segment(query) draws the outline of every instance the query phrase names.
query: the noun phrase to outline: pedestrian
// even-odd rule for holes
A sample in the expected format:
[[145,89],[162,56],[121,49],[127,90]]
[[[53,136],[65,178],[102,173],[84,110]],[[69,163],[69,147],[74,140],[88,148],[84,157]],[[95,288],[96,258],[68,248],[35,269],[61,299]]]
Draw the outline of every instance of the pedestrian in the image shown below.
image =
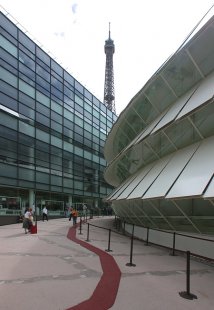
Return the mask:
[[77,210],[73,209],[72,214],[73,221],[73,225],[76,225],[77,221],[78,214]]
[[25,233],[26,235],[28,231],[29,233],[31,229],[32,224],[33,226],[33,221],[32,208],[28,208],[25,210],[23,222],[23,227],[25,231]]
[[69,211],[70,212],[69,216],[69,220],[70,222],[73,215],[73,208],[71,207]]
[[87,213],[87,208],[86,204],[83,204],[83,213],[84,221],[86,219]]
[[48,222],[48,211],[46,206],[44,206],[44,208],[42,210],[42,218],[44,222],[45,218]]
[[21,212],[20,213],[17,218],[17,223],[23,223],[24,216],[23,216]]

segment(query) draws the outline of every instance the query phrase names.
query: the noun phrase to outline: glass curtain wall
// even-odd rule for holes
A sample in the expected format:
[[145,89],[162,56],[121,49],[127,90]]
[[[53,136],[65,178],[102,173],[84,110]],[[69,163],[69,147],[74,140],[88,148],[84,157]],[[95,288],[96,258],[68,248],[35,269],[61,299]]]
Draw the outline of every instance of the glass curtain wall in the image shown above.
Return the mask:
[[0,215],[11,214],[17,214],[23,208],[30,204],[29,197],[29,191],[34,193],[35,204],[40,208],[45,203],[49,204],[50,208],[61,214],[68,203],[85,202],[92,206],[98,207],[102,205],[102,199],[113,189],[104,181],[103,174],[106,164],[103,154],[103,148],[107,135],[116,119],[116,115],[110,111],[95,97],[72,76],[6,17],[1,12],[0,17],[1,32],[0,39],[1,43],[0,125]]

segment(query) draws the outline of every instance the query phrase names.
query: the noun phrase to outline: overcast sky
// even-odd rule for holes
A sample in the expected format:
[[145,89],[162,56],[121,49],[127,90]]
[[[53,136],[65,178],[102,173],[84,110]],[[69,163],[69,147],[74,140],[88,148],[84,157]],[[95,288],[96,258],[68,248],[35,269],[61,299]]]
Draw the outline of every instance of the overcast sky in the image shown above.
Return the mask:
[[115,53],[113,59],[114,64],[115,98],[116,111],[118,115],[126,106],[135,94],[141,89],[151,76],[180,45],[203,16],[214,4],[214,0],[182,0],[178,1],[168,0],[133,0],[129,1],[123,0],[1,0],[1,6],[8,12],[31,34],[31,38],[37,39],[46,51],[50,51],[59,63],[101,101],[103,102],[105,70],[105,60],[104,45],[108,35],[109,21],[111,25],[111,37],[114,41],[115,47]]

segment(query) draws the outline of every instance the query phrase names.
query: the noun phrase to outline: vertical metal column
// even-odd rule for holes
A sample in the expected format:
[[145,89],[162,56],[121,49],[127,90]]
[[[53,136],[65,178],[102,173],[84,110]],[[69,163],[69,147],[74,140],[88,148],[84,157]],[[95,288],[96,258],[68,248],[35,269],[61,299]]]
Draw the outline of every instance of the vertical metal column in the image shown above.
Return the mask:
[[135,267],[136,265],[137,264],[133,264],[132,260],[133,256],[133,247],[134,233],[134,223],[133,225],[131,239],[130,254],[130,262],[126,264],[126,266],[130,266]]
[[186,262],[186,291],[179,292],[179,295],[184,298],[187,299],[191,300],[196,299],[197,299],[197,296],[191,293],[190,292],[190,251],[187,251],[186,254],[186,259],[187,257]]

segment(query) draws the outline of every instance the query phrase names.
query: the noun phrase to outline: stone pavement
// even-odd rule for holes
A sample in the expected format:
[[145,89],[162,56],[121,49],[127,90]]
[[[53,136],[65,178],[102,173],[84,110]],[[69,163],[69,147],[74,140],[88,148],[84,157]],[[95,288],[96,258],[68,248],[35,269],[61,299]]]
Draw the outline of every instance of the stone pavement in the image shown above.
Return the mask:
[[[126,236],[111,231],[110,252],[105,251],[109,246],[108,239],[109,231],[100,227],[113,229],[113,217],[101,217],[92,219],[82,226],[82,235],[78,226],[76,230],[76,237],[80,242],[76,242],[69,237],[74,229],[67,218],[50,220],[46,222],[38,222],[38,234],[25,234],[21,224],[0,226],[0,310],[45,310],[88,309],[82,305],[93,297],[93,306],[89,303],[88,310],[103,310],[107,309],[120,310],[209,310],[214,309],[214,265],[191,259],[190,293],[197,295],[197,299],[190,300],[182,298],[178,293],[186,290],[186,256],[169,256],[169,250],[155,246],[145,246],[143,241],[134,240],[132,263],[137,266],[126,266],[130,261],[130,238]],[[104,308],[102,301],[111,297],[112,292],[105,283],[114,285],[115,279],[110,270],[113,261],[105,261],[105,255],[110,255],[117,264],[121,272],[118,290],[112,308]],[[99,249],[98,255],[92,251],[92,247]],[[107,262],[108,270],[103,268],[103,261]],[[110,283],[101,281],[104,275]],[[96,295],[95,292],[102,282],[101,289]],[[86,241],[89,226],[89,242]]]

